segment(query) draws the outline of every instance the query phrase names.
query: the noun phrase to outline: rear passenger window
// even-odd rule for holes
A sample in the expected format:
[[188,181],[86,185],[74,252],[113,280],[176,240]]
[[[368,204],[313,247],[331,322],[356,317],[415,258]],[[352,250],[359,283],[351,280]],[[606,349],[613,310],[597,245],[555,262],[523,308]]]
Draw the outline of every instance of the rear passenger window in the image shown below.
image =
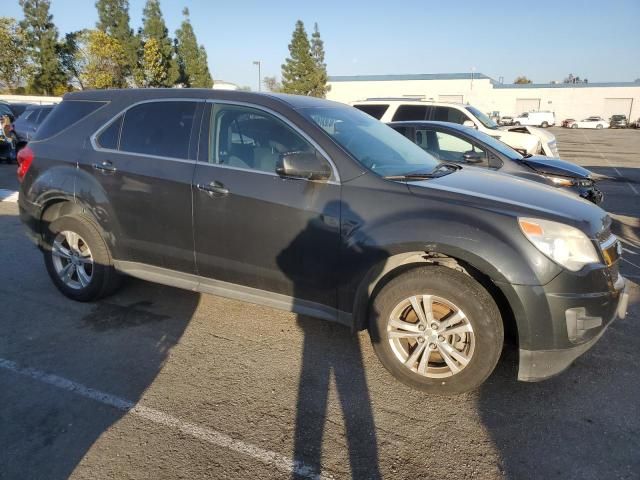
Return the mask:
[[45,139],[57,134],[94,112],[98,109],[106,104],[106,102],[93,101],[65,100],[54,108],[33,136],[32,141],[36,141]]
[[256,170],[272,173],[276,172],[276,165],[281,155],[288,152],[315,152],[314,147],[281,120],[259,110],[250,108],[229,106],[218,106],[213,109],[209,158],[210,162],[237,168]]
[[367,104],[363,105],[354,105],[355,108],[360,110],[379,120],[380,120],[388,108],[388,104]]
[[42,109],[38,117],[37,123],[38,125],[42,123],[47,116],[48,116],[51,111],[52,110],[48,108],[46,109]]
[[121,114],[117,119],[110,124],[96,139],[98,146],[105,149],[117,150],[118,148],[120,134],[123,117]]
[[144,103],[126,110],[120,136],[120,150],[126,152],[182,159],[188,159],[190,138],[195,115],[196,102],[174,101],[160,101],[156,102]]
[[464,121],[469,119],[467,116],[458,110],[450,107],[435,107],[434,118],[432,120],[452,123],[463,124]]
[[427,116],[427,106],[419,105],[402,105],[398,107],[398,108],[393,117],[392,121],[410,121],[425,120]]

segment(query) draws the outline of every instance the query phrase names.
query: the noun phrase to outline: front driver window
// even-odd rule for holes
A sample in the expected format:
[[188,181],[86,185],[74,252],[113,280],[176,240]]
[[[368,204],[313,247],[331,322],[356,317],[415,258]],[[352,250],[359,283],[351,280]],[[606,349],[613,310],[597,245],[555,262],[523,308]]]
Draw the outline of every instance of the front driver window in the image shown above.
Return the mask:
[[275,173],[277,163],[281,155],[288,152],[315,152],[314,147],[302,137],[283,122],[273,116],[259,110],[245,107],[218,105],[213,109],[209,156],[209,162],[232,167]]

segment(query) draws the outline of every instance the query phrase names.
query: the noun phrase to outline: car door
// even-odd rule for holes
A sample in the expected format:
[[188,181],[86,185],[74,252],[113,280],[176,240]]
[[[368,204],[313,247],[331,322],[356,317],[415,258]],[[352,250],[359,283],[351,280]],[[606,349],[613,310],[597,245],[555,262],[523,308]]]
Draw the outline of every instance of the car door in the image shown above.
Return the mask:
[[319,152],[314,143],[298,128],[279,115],[260,107],[218,103],[205,109],[199,159],[195,172],[193,192],[195,251],[198,274],[211,280],[203,285],[220,285],[221,281],[296,298],[293,302],[307,301],[335,307],[337,299],[337,261],[339,248],[340,202],[341,191],[335,167],[330,181],[319,182],[279,177],[276,173],[276,165],[281,155],[287,152]]
[[[120,259],[194,274],[191,198],[191,185],[195,164],[199,118],[205,102],[185,99],[147,101],[135,104],[117,116],[95,134],[92,139],[93,148],[83,166],[103,189],[106,205],[113,211],[118,233]],[[97,195],[92,192],[84,192],[84,196]]]

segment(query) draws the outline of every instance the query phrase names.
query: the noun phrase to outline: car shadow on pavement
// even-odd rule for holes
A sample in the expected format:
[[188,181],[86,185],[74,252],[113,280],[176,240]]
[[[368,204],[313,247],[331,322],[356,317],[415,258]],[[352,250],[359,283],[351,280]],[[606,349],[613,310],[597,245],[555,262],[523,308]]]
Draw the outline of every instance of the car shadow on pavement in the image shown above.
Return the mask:
[[[12,255],[3,256],[2,272],[5,278],[12,281],[0,283],[0,358],[16,365],[21,369],[32,369],[54,375],[64,381],[115,396],[133,404],[139,402],[163,367],[172,348],[179,342],[199,303],[199,294],[127,278],[124,287],[116,294],[96,303],[78,303],[66,298],[57,291],[48,277],[40,253],[26,239],[16,215],[0,215],[0,245],[11,245]],[[6,369],[0,370],[0,478],[45,478],[53,480],[69,478],[90,453],[96,441],[107,434],[127,413],[75,392],[76,388],[58,388],[54,383],[43,383]],[[126,451],[112,451],[108,455],[127,455]]]
[[[343,417],[351,474],[351,478],[374,479],[381,478],[379,463],[376,429],[358,334],[343,326],[325,322],[298,314],[297,322],[304,334],[304,341],[297,399],[293,458],[296,465],[309,467],[317,474],[322,474],[322,453],[327,423],[336,424],[341,419],[332,417],[329,406],[330,382],[334,380]],[[318,272],[331,278],[316,279],[333,290],[341,279],[336,277],[338,258],[300,258],[305,246],[314,241],[324,245],[328,242],[339,242],[337,215],[342,219],[349,218],[351,225],[361,226],[363,221],[344,203],[336,201],[327,204],[319,216],[309,221],[307,225],[277,257],[279,268],[291,279],[294,298],[300,298],[304,288],[292,265],[299,261],[317,262],[316,267],[310,265],[307,271]],[[293,479],[306,476],[294,471]],[[359,237],[358,245],[367,244]],[[326,262],[334,266],[328,269]]]

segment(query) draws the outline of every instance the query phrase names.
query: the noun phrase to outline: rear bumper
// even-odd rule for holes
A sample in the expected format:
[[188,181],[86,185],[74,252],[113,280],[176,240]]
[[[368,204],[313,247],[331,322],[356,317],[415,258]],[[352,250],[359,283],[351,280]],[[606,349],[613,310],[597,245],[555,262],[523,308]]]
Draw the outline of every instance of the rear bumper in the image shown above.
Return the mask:
[[628,302],[628,296],[626,280],[620,275],[609,295],[596,297],[595,301],[584,298],[584,306],[576,306],[577,297],[555,298],[551,301],[555,315],[554,321],[556,334],[564,337],[561,341],[572,345],[566,348],[548,349],[532,349],[520,348],[518,380],[532,382],[546,379],[560,373],[570,366],[572,362],[591,348],[602,336],[610,324],[617,318],[625,318]]
[[24,224],[27,235],[36,246],[41,247],[41,237],[40,224],[41,210],[40,206],[27,200],[21,191],[18,198],[19,215],[22,222]]

